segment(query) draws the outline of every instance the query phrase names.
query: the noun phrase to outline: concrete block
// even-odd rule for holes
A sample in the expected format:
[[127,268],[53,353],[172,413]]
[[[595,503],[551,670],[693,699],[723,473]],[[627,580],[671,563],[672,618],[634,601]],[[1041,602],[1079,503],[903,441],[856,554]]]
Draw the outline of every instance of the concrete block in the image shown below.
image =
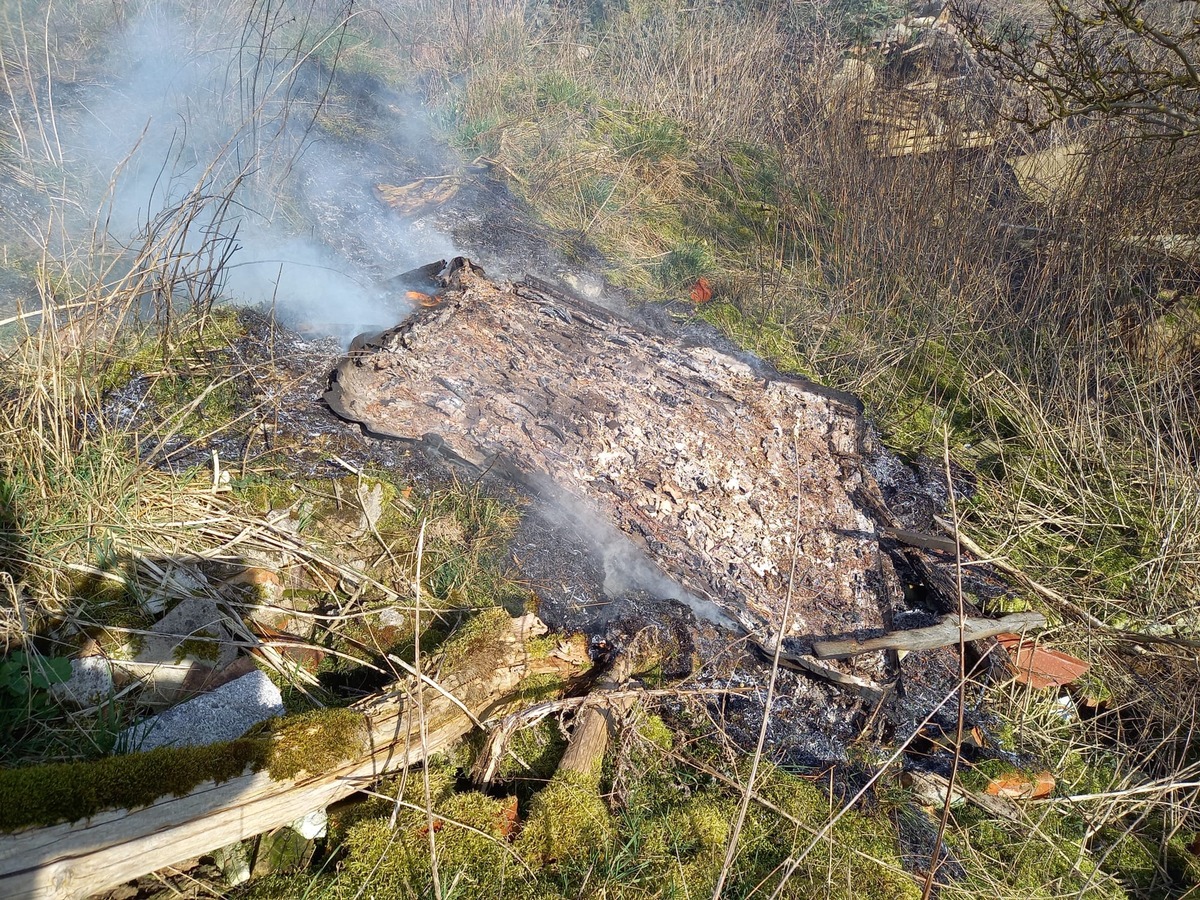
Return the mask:
[[149,750],[164,746],[199,746],[237,738],[253,726],[273,716],[283,715],[285,711],[279,690],[263,672],[257,670],[224,685],[209,693],[194,697],[124,730],[119,737],[118,745],[128,751]]
[[67,681],[51,685],[50,693],[57,700],[81,707],[93,706],[111,697],[114,691],[114,685],[111,667],[108,659],[100,655],[71,659],[72,675]]
[[135,656],[129,660],[114,661],[114,665],[127,675],[142,680],[146,686],[140,700],[150,705],[168,705],[182,698],[191,687],[204,684],[210,672],[223,670],[235,659],[239,651],[225,615],[212,600],[197,597],[182,600],[150,629],[151,633],[143,636]]

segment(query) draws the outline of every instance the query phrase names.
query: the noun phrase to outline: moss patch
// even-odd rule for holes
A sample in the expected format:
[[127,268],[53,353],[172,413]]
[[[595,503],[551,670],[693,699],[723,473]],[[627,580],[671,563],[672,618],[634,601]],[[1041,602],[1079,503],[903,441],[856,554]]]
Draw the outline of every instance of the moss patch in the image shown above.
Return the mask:
[[203,747],[163,747],[152,751],[105,758],[97,761],[53,764],[0,771],[0,831],[11,832],[22,828],[85,819],[104,809],[140,808],[166,795],[182,796],[208,780],[220,783],[241,775],[249,768],[256,771],[268,764],[271,751],[270,740],[249,738]]
[[[1085,833],[1083,820],[1047,810],[1040,812],[1036,820],[1038,831],[1049,840],[1029,841],[1029,826],[1018,826],[991,819],[974,808],[965,808],[956,814],[954,827],[948,831],[947,840],[956,853],[967,857],[981,854],[988,858],[1004,859],[1004,886],[1008,897],[1043,898],[1070,896],[1093,898],[1123,898],[1125,893],[1121,885],[1110,876],[1100,872],[1082,845]],[[995,874],[972,867],[968,871],[966,889],[972,893],[996,895]]]
[[416,808],[401,806],[391,827],[392,802],[382,797],[367,802],[334,826],[346,855],[331,889],[334,897],[353,897],[367,883],[373,896],[432,896],[432,885],[427,814],[424,809],[424,777],[429,779],[438,864],[443,886],[452,881],[464,890],[463,897],[526,897],[526,873],[505,842],[513,826],[513,800],[488,797],[473,791],[455,793],[456,770],[443,755],[432,758],[426,773],[411,770],[406,778],[392,777],[379,788],[380,794],[399,797]]
[[121,346],[106,349],[97,366],[100,371],[98,384],[102,392],[122,388],[136,378],[148,380],[147,398],[157,407],[157,416],[164,421],[178,411],[189,410],[179,428],[180,433],[195,437],[211,434],[226,426],[237,417],[243,404],[242,364],[231,349],[234,342],[246,334],[246,329],[237,311],[231,308],[215,307],[204,315],[187,314],[170,333],[128,335]]
[[[393,830],[386,818],[368,820],[351,827],[345,842],[347,861],[339,873],[338,885],[352,891],[354,885],[369,881],[374,897],[432,896],[432,882],[426,816],[421,812],[406,809],[398,818]],[[446,818],[435,817],[435,839],[438,850],[438,863],[443,883],[451,879],[470,896],[500,897],[507,870],[512,871],[517,865],[499,843],[495,825],[501,812],[499,802],[476,794],[464,801],[453,804],[453,809],[439,810]],[[448,817],[483,831],[480,835],[448,822]]]
[[[922,893],[899,860],[895,828],[885,815],[865,815],[853,809],[843,815],[799,865],[783,896],[803,897],[813,895],[850,898],[917,898]],[[738,857],[733,884],[747,891],[764,878],[771,884],[778,878],[775,867],[808,845],[815,830],[822,829],[839,809],[816,784],[805,778],[770,767],[760,771],[759,793],[807,827],[801,828],[764,809],[751,806]]]
[[360,754],[366,747],[366,729],[363,715],[343,707],[311,711],[288,717],[276,728],[268,768],[271,777],[276,780],[291,779],[305,772],[314,774],[324,772]]
[[207,630],[201,630],[191,637],[180,642],[175,648],[173,655],[174,662],[178,665],[186,658],[191,657],[198,660],[215,662],[220,657],[220,639],[218,635]]
[[[556,720],[548,717],[532,727],[519,730],[513,737],[509,745],[512,752],[504,757],[500,764],[499,775],[502,779],[530,782],[541,786],[553,776],[566,749],[567,742]],[[517,762],[518,757],[529,769]]]
[[544,789],[533,798],[529,819],[516,844],[523,855],[546,863],[604,854],[614,838],[614,825],[608,810],[600,797],[598,777],[574,772],[557,772]]

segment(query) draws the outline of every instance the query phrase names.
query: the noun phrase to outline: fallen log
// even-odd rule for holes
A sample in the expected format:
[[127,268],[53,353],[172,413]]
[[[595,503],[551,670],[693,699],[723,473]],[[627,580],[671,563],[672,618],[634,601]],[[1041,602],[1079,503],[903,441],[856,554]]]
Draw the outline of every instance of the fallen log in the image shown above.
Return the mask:
[[1007,615],[999,620],[967,616],[961,622],[955,614],[945,615],[937,625],[893,632],[873,638],[817,641],[812,646],[816,656],[823,659],[846,658],[873,651],[886,650],[916,651],[934,649],[955,644],[961,640],[969,642],[1010,632],[1020,632],[1046,626],[1046,618],[1038,612],[1026,612]]
[[[437,670],[437,688],[412,679],[387,692],[353,705],[362,718],[361,740],[341,762],[319,772],[295,771],[282,778],[268,770],[249,771],[218,784],[209,780],[183,796],[166,796],[141,809],[108,809],[85,820],[36,828],[0,836],[0,896],[14,900],[82,897],[291,822],[371,784],[383,775],[418,763],[461,738],[480,720],[515,700],[525,678],[553,674],[567,680],[581,673],[590,662],[574,649],[534,658],[526,650],[526,639],[545,632],[545,626],[532,615],[510,620],[497,616],[494,630],[476,629],[472,637],[446,651]],[[426,740],[420,741],[418,721],[423,710]]]

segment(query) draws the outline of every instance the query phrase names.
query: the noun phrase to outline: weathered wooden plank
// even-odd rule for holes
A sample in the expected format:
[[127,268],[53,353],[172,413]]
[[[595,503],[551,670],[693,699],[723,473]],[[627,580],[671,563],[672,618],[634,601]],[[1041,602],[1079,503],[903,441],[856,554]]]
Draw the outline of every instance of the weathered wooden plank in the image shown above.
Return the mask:
[[[512,697],[524,677],[552,672],[565,676],[578,674],[589,661],[576,655],[531,658],[525,650],[525,639],[546,629],[531,615],[512,620],[510,633],[500,636],[472,658],[459,662],[452,673],[438,680],[441,691],[427,685],[421,692],[427,726],[427,742],[421,746],[416,705],[407,699],[410,691],[416,696],[415,683],[355,705],[367,720],[369,751],[330,770],[277,781],[264,772],[249,773],[220,784],[206,783],[183,797],[167,797],[141,809],[102,812],[83,822],[63,824],[0,836],[0,896],[12,900],[45,900],[82,897],[288,823],[368,785],[385,774],[418,763],[428,755],[450,745],[473,728],[473,721]],[[442,692],[450,693],[471,712],[470,716]]]
[[1039,613],[1026,612],[1007,615],[999,620],[967,616],[962,621],[961,629],[958,615],[945,615],[937,625],[893,632],[873,638],[817,641],[813,645],[814,654],[821,659],[844,658],[879,650],[898,650],[911,651],[935,649],[957,643],[962,639],[969,642],[1008,632],[1018,632],[1045,627],[1047,619]]

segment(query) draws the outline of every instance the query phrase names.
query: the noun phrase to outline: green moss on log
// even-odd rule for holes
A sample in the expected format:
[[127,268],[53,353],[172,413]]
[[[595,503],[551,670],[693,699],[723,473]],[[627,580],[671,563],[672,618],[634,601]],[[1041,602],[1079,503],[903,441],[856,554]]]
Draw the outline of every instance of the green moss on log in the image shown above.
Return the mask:
[[304,772],[316,774],[333,768],[360,755],[366,748],[367,735],[364,717],[356,711],[342,708],[334,708],[311,711],[288,717],[276,725],[268,769],[272,779],[279,780],[293,778]]
[[512,636],[512,619],[504,609],[500,607],[482,610],[465,621],[442,648],[441,670],[443,675],[467,673],[474,670],[485,671],[492,669]]
[[0,833],[85,819],[105,809],[139,809],[167,796],[184,796],[206,781],[224,782],[248,772],[266,769],[274,780],[286,780],[305,772],[320,773],[359,755],[367,746],[363,715],[348,709],[324,709],[265,723],[245,738],[198,747],[162,747],[151,751],[118,755],[97,760],[42,765],[0,770]]
[[246,738],[203,747],[163,747],[147,752],[115,756],[93,761],[42,765],[0,771],[0,831],[10,832],[27,827],[77,821],[107,809],[134,809],[147,806],[165,795],[184,796],[206,781],[225,782],[249,770],[259,770],[268,763],[271,751],[270,741],[262,738]]

